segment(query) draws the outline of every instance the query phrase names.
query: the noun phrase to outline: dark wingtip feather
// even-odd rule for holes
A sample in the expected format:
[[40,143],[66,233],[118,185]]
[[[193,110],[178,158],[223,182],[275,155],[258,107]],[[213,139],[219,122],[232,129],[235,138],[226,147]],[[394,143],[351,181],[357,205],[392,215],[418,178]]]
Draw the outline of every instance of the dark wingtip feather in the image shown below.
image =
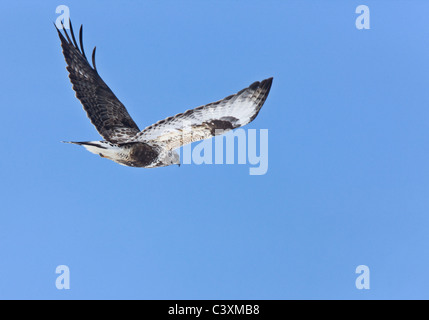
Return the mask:
[[273,77],[271,77],[269,78],[264,80],[261,82],[265,82],[269,84],[272,84],[273,80]]
[[60,40],[62,43],[63,44],[67,42],[67,41],[64,37],[60,30],[57,26],[55,22],[53,22],[54,25],[57,31],[60,38]]
[[98,71],[97,70],[95,60],[96,47],[94,47],[92,55],[92,62],[94,70]]
[[262,82],[257,81],[253,83],[249,86],[250,89],[255,90],[258,88],[264,88],[262,89],[268,88],[268,91],[271,86],[273,79],[273,77],[271,77],[266,79],[261,81]]
[[[53,22],[54,25],[57,31],[60,38],[62,44],[63,50],[69,50],[70,46],[74,47],[85,60],[88,61],[88,60],[85,54],[83,43],[83,26],[80,27],[79,34],[79,44],[76,40],[76,39],[71,21],[70,19],[69,21],[71,38],[68,34],[64,25],[63,21],[61,21],[62,28],[64,32],[64,33],[59,29],[55,22]],[[97,70],[95,60],[96,47],[94,47],[94,49],[92,53],[92,60],[93,68],[96,72]]]
[[83,25],[81,25],[79,33],[79,38],[81,49],[82,54],[87,61],[87,57],[86,57],[83,45]]
[[267,96],[269,92],[272,85],[273,79],[273,77],[269,77],[271,78],[266,79],[261,82],[261,87],[265,89],[267,92]]
[[79,51],[79,48],[76,40],[75,37],[72,25],[71,19],[69,19],[70,32],[73,40],[74,45]]
[[65,33],[67,39],[70,44],[72,44],[72,42],[63,23],[62,19],[61,22],[62,28],[64,32],[64,35]]
[[260,86],[260,82],[258,81],[257,81],[253,83],[249,86],[249,89],[255,90]]
[[273,77],[269,77],[271,78],[268,78],[262,81],[263,84],[264,82],[270,84],[272,84],[273,80]]
[[264,80],[260,82],[255,82],[255,83],[251,85],[251,87],[255,85],[256,87],[255,86],[254,90],[260,88],[261,90],[259,94],[260,96],[257,108],[255,114],[251,117],[249,122],[252,122],[258,115],[268,96],[270,92],[271,87],[273,80],[273,76],[269,78]]

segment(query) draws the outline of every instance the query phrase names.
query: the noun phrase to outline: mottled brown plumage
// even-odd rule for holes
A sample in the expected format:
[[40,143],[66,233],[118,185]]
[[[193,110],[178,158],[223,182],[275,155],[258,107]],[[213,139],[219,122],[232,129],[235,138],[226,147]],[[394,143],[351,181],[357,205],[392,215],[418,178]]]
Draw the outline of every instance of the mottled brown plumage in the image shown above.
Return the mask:
[[69,77],[73,85],[73,89],[76,93],[76,97],[81,101],[83,107],[92,123],[103,138],[108,141],[115,143],[128,140],[130,136],[137,134],[140,130],[128,113],[125,107],[114,94],[101,78],[95,68],[95,47],[93,58],[94,69],[91,67],[84,54],[82,39],[82,26],[80,30],[81,48],[78,47],[74,35],[71,22],[70,23],[70,31],[74,41],[72,42],[69,37],[65,28],[63,28],[66,39],[58,28],[57,30],[61,40],[61,44],[69,73]]

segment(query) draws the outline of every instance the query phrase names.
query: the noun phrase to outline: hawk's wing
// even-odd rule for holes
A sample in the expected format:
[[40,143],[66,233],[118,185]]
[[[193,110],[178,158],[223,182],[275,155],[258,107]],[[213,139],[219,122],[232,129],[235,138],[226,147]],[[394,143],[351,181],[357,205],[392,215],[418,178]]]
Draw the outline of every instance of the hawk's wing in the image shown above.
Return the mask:
[[128,113],[125,107],[114,94],[101,78],[96,70],[95,59],[95,47],[92,56],[93,68],[89,63],[85,55],[82,39],[82,26],[79,33],[80,49],[77,43],[73,31],[72,26],[70,21],[70,28],[72,41],[63,25],[64,35],[57,29],[60,38],[64,56],[66,61],[70,79],[77,98],[79,99],[92,123],[103,138],[108,141],[115,143],[128,140],[140,131],[138,127]]
[[196,108],[158,122],[148,127],[136,135],[135,140],[147,142],[159,145],[168,150],[176,149],[183,145],[196,141],[203,140],[236,128],[246,125],[255,119],[264,103],[269,93],[272,83],[273,77],[260,82],[256,82],[236,94],[227,97],[222,100]]

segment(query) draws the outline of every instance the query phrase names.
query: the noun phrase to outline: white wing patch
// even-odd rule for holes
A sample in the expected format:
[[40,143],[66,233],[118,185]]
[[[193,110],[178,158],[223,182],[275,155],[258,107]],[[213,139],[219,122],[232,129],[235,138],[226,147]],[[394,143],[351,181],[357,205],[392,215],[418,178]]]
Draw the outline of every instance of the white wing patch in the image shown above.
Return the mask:
[[135,141],[145,142],[159,145],[170,150],[192,142],[209,138],[216,135],[216,130],[222,130],[225,132],[246,125],[255,119],[266,99],[272,83],[272,78],[253,83],[252,85],[236,94],[225,98],[219,101],[196,108],[158,122],[148,127],[136,135]]

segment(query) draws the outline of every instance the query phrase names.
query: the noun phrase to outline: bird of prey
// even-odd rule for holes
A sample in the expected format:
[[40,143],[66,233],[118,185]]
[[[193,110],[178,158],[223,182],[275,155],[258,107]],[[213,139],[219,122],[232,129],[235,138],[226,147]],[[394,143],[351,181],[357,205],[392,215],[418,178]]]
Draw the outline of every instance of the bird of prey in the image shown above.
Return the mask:
[[67,142],[84,146],[88,151],[114,161],[124,166],[151,168],[167,166],[175,164],[180,165],[180,158],[175,149],[192,142],[206,139],[243,126],[251,122],[256,118],[268,95],[272,84],[272,78],[266,79],[260,82],[255,82],[246,88],[221,100],[192,109],[160,121],[148,127],[141,131],[129,114],[124,106],[102,79],[97,70],[95,62],[95,47],[92,53],[92,67],[88,61],[85,54],[82,37],[82,25],[79,32],[79,47],[70,21],[70,36],[62,25],[63,34],[56,26],[73,89],[92,123],[104,140],[100,141],[74,142]]

